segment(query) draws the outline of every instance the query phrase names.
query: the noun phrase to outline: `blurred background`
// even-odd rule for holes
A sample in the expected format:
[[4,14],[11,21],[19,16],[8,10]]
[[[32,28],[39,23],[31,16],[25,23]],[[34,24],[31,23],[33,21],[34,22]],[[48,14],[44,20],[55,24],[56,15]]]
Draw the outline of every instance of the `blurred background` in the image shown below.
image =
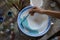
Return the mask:
[[[47,32],[44,36],[35,38],[31,37],[28,36],[24,34],[20,31],[18,29],[17,20],[17,16],[19,12],[20,11],[25,7],[29,5],[30,5],[30,0],[0,0],[0,40],[60,40],[60,19],[55,18],[51,17],[53,18],[51,19],[53,23],[53,24],[48,33]],[[60,0],[47,0],[49,1],[45,0],[46,1],[45,8],[46,9],[53,10],[60,11]]]

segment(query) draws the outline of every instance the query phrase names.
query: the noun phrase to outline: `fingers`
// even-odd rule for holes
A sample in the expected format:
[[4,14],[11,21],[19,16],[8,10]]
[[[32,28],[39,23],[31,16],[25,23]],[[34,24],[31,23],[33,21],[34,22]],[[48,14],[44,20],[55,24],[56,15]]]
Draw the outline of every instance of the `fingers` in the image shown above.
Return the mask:
[[33,7],[33,9],[37,9],[37,7]]
[[41,13],[45,12],[43,11],[45,10],[40,8],[34,7],[30,10],[29,14],[31,14],[33,16],[35,12]]
[[37,7],[34,7],[30,10],[29,15],[30,13],[33,17],[34,14],[37,10],[36,11]]
[[31,14],[33,16],[35,12],[31,10],[30,10],[29,14]]

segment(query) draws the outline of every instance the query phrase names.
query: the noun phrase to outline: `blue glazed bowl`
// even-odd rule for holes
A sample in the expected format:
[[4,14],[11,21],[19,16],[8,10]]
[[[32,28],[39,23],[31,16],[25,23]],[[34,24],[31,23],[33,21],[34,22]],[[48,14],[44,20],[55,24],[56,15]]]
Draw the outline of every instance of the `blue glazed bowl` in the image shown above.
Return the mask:
[[27,32],[26,33],[24,29],[26,29],[21,25],[21,21],[22,19],[20,17],[24,11],[28,10],[26,9],[34,8],[32,6],[28,6],[26,7],[19,12],[17,20],[19,30],[20,30],[25,34],[32,37],[37,37],[42,36],[46,33],[47,33],[51,26],[50,16],[49,18],[48,16],[48,25],[46,29],[42,32],[38,34],[38,32],[35,32],[31,30]]

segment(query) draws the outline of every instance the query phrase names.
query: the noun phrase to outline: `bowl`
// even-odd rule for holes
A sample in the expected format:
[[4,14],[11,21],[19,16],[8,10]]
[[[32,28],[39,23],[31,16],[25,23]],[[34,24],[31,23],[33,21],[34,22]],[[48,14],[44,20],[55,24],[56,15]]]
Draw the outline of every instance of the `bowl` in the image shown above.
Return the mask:
[[35,6],[41,8],[42,8],[44,1],[42,0],[30,0],[30,4],[31,6]]
[[[21,30],[25,34],[32,37],[38,37],[44,35],[45,33],[47,33],[51,26],[51,21],[50,21],[50,17],[48,15],[45,15],[45,14],[38,14],[38,13],[33,14],[36,16],[31,16],[31,15],[29,15],[29,10],[34,7],[33,6],[28,6],[23,9],[19,12],[19,14],[18,14],[17,23],[18,23],[18,28],[19,28],[19,30]],[[41,19],[41,20],[43,20],[43,21],[40,21],[41,23],[40,24],[38,23],[39,24],[38,26],[37,25],[33,24],[33,22],[34,21],[33,18],[37,18],[38,17],[38,15],[40,15],[41,18],[40,19],[38,18],[39,20]],[[34,25],[33,29],[32,26],[29,25]],[[29,15],[28,17],[26,18],[27,15]],[[25,21],[24,18],[26,18]],[[44,19],[46,20],[44,21]],[[21,25],[21,23],[23,24]],[[42,19],[42,18],[44,18]],[[27,12],[27,13],[26,12]],[[23,20],[24,20],[24,21]],[[22,21],[23,21],[23,22]],[[29,24],[30,23],[30,24]],[[32,23],[32,24],[31,23]],[[22,25],[23,25],[23,26]]]

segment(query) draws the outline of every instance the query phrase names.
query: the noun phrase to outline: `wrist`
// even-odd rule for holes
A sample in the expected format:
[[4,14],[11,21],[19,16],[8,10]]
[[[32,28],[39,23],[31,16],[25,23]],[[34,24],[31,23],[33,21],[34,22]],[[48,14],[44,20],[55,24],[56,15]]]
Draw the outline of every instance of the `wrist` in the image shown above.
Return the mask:
[[40,10],[37,12],[41,13],[45,13],[45,11],[44,10]]

